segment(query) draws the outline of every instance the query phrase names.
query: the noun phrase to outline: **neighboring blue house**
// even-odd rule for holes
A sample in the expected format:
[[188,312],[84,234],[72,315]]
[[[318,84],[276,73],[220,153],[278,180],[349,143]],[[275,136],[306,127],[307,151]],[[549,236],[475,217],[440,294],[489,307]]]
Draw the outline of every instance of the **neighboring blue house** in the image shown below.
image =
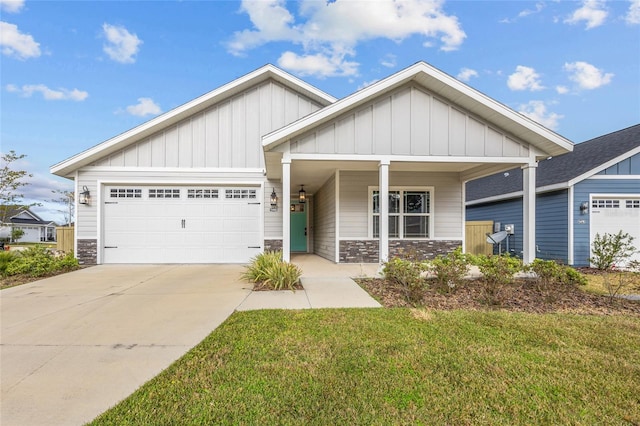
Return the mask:
[[[538,258],[559,261],[576,266],[588,266],[592,241],[596,234],[615,233],[621,230],[633,236],[635,246],[640,249],[640,124],[575,145],[572,153],[539,161],[536,183],[536,249]],[[466,186],[466,221],[494,220],[494,230],[504,230],[506,225],[514,225],[514,231],[501,246],[504,252],[509,244],[509,251],[517,255],[521,254],[523,243],[522,229],[523,211],[523,176],[520,168],[468,182]],[[633,257],[640,261],[640,252]]]

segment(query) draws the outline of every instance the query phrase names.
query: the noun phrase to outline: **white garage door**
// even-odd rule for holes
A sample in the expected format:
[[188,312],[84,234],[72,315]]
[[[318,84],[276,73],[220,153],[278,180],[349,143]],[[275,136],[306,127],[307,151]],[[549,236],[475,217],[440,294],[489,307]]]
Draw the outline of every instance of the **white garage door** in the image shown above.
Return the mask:
[[[591,217],[590,234],[591,242],[594,241],[596,234],[600,234],[601,236],[605,233],[616,234],[620,231],[630,234],[634,239],[633,243],[637,249],[640,249],[640,196],[631,195],[629,196],[603,196],[593,197],[591,201]],[[640,261],[640,253],[636,253],[632,259]]]
[[244,263],[261,251],[260,230],[260,197],[258,188],[175,186],[106,186],[103,215],[103,263]]

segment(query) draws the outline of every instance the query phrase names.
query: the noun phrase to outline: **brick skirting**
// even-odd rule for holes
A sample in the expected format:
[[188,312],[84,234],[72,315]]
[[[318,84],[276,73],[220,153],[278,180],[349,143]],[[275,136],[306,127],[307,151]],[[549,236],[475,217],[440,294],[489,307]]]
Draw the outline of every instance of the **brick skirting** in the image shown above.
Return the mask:
[[[439,255],[444,255],[452,251],[461,246],[462,242],[458,240],[389,240],[389,258],[411,256],[416,256],[420,259],[432,259]],[[344,263],[377,263],[379,259],[379,245],[378,240],[341,240],[339,243],[339,262]]]
[[95,265],[97,262],[97,239],[77,239],[77,250],[76,257],[80,265]]
[[282,240],[280,239],[272,239],[268,240],[264,240],[264,250],[267,251],[281,251],[282,249]]

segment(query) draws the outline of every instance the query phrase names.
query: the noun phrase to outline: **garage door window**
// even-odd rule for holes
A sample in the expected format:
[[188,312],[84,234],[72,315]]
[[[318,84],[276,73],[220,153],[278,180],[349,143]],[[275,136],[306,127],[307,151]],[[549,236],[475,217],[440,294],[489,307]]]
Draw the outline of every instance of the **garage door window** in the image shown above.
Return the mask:
[[592,202],[592,208],[620,208],[620,200],[604,199],[594,199]]
[[252,189],[226,189],[225,192],[225,199],[256,199],[256,190]]
[[626,208],[640,209],[640,200],[626,200]]
[[142,194],[142,190],[133,188],[111,188],[110,191],[110,198],[141,198]]
[[197,189],[188,189],[187,198],[194,199],[218,199],[218,189]]
[[178,189],[149,189],[149,197],[150,199],[154,198],[180,198],[180,190]]

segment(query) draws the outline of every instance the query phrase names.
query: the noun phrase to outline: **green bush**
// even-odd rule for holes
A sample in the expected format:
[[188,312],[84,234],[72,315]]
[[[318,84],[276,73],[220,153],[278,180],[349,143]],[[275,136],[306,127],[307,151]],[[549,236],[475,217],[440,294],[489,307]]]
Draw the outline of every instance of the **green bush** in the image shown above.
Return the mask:
[[513,283],[514,279],[513,275],[523,269],[523,264],[520,259],[507,254],[501,255],[482,255],[474,256],[472,261],[480,270],[483,275],[485,281],[492,284],[504,285]]
[[440,255],[428,263],[428,269],[436,275],[435,279],[440,289],[447,291],[452,291],[460,284],[468,272],[469,270],[469,263],[466,257],[462,252],[462,248],[460,247],[444,256]]
[[547,261],[539,259],[535,259],[526,269],[533,272],[537,275],[538,282],[544,286],[554,285],[586,285],[587,281],[584,276],[574,269],[568,266],[560,264],[554,261]]
[[5,271],[5,275],[16,275],[21,274],[28,275],[32,277],[40,277],[57,272],[64,271],[70,271],[79,267],[77,259],[74,258],[73,253],[69,253],[58,259],[44,247],[35,245],[19,252],[11,262],[7,264]]
[[593,256],[588,259],[597,269],[604,270],[608,270],[622,263],[624,263],[637,251],[633,244],[634,237],[620,230],[617,234],[612,234],[606,233],[601,236],[597,233],[592,245],[592,250]]
[[242,276],[245,279],[254,283],[259,283],[274,290],[288,289],[293,290],[298,282],[302,273],[299,267],[291,263],[282,260],[282,253],[278,251],[266,251],[251,259],[250,263],[246,268]]
[[423,298],[425,293],[425,283],[420,274],[425,270],[421,263],[409,260],[398,258],[394,258],[384,264],[383,271],[386,279],[400,285],[404,288],[406,300],[413,304],[419,304]]
[[5,276],[6,274],[6,270],[9,264],[14,260],[16,256],[15,256],[14,252],[8,251],[0,251],[0,276]]

